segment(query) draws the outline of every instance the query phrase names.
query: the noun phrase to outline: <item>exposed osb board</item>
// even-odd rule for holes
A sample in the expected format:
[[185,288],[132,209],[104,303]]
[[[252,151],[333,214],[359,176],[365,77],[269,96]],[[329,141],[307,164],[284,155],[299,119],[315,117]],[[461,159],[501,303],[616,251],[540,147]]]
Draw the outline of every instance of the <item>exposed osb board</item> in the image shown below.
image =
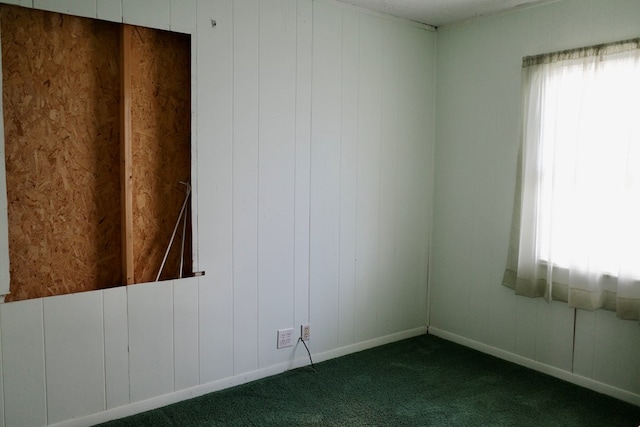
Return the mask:
[[5,125],[5,155],[7,179],[11,292],[7,300],[17,300],[103,288],[121,284],[121,271],[119,153],[119,91],[118,26],[111,23],[4,5],[0,8],[3,76],[3,106]]
[[[191,103],[190,98],[190,39],[188,35],[136,27],[132,35],[132,110],[133,156],[133,212],[134,278],[136,283],[154,281],[156,277],[185,197],[186,187],[178,182],[189,182],[191,173],[190,116]],[[179,278],[180,250],[182,231],[180,226],[173,247],[165,266],[161,279]],[[189,275],[191,270],[191,242],[188,238],[185,247],[185,275]],[[186,235],[192,235],[189,224]]]

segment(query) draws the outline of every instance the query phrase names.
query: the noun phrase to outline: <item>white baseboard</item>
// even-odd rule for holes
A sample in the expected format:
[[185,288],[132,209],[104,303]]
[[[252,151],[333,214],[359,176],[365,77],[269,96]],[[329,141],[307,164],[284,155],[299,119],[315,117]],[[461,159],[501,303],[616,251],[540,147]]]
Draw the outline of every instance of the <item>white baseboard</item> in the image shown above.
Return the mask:
[[[224,389],[243,384],[294,369],[309,365],[309,360],[305,351],[304,356],[291,361],[215,381],[205,384],[125,405],[97,413],[52,424],[56,427],[83,427],[97,424],[133,415]],[[427,333],[427,327],[416,328],[357,343],[345,346],[328,351],[311,355],[315,362],[320,362],[390,343],[421,335]]]
[[615,398],[635,405],[640,406],[640,395],[599,382],[592,379],[539,362],[508,351],[479,342],[468,338],[433,327],[428,327],[428,333],[436,336],[502,359],[540,372]]

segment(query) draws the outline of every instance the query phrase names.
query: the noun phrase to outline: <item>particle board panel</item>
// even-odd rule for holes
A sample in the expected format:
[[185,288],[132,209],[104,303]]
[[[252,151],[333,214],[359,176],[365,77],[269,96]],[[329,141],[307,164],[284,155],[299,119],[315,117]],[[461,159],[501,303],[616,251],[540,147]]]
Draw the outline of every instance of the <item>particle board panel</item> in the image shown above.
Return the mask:
[[356,203],[357,193],[358,121],[358,95],[359,87],[358,80],[359,54],[359,12],[345,8],[342,13],[342,76],[341,85],[342,93],[341,106],[340,191],[340,258],[338,312],[339,319],[338,346],[345,346],[354,343],[355,274],[356,270],[356,218],[357,208]]
[[355,338],[356,342],[367,340],[376,336],[377,316],[377,304],[379,287],[377,274],[379,239],[380,162],[381,130],[380,125],[382,110],[382,58],[381,54],[382,38],[382,19],[361,13],[359,29],[359,44],[360,48],[358,76],[359,76],[358,110],[358,153],[357,188],[356,273]]
[[174,362],[174,390],[180,390],[195,386],[199,384],[198,338],[199,334],[198,315],[198,277],[178,279],[173,282],[174,308]]
[[193,34],[196,32],[196,0],[171,0],[170,19],[171,19],[170,26],[171,31]]
[[123,16],[123,22],[129,24],[158,29],[169,30],[171,22],[170,16],[171,10],[171,0],[122,0]]
[[297,2],[296,47],[296,119],[295,130],[296,134],[295,151],[294,239],[294,325],[297,326],[310,321],[309,308],[309,207],[311,131],[312,57],[312,44],[313,4],[311,0],[301,0]]
[[[134,279],[136,283],[155,281],[186,195],[187,186],[180,183],[189,183],[191,176],[191,103],[190,99],[191,83],[191,59],[190,36],[182,34],[137,27],[132,30],[131,98],[133,186],[133,239]],[[182,235],[181,222],[160,280],[179,278],[181,274],[180,267]],[[187,220],[183,277],[191,276],[191,239],[190,215],[188,209],[185,213]]]
[[5,128],[5,152],[11,268],[11,300],[48,296],[114,286],[121,282],[121,271],[114,261],[120,258],[120,209],[112,203],[119,198],[118,157],[118,63],[117,28],[114,24],[55,13],[7,6],[1,8],[3,64],[3,108]]
[[130,401],[134,402],[169,393],[174,391],[174,340],[173,281],[166,281],[126,287],[128,292],[129,357],[130,387]]
[[273,339],[278,328],[293,327],[294,222],[295,136],[296,65],[296,2],[289,0],[260,1],[260,23],[259,124],[260,134],[258,201],[259,216],[258,229],[258,277],[259,343],[260,367],[267,366],[288,360],[288,350],[276,350]]
[[33,8],[77,16],[96,18],[96,0],[33,0]]
[[43,299],[44,317],[45,352],[48,422],[52,424],[105,410],[105,379],[103,321],[103,304],[101,291],[88,292],[47,298]]
[[258,344],[258,218],[258,154],[259,150],[258,135],[258,33],[259,23],[258,14],[259,4],[257,0],[235,0],[233,4],[234,93],[233,104],[234,111],[233,178],[233,238],[234,324],[234,334],[235,374],[252,371],[258,368],[257,348]]
[[[197,166],[199,177],[198,202],[199,234],[206,237],[199,240],[199,257],[200,269],[206,271],[206,276],[199,279],[200,369],[200,384],[206,383],[233,375],[233,264],[231,247],[233,243],[232,189],[233,93],[233,41],[232,0],[199,0],[197,6],[198,10],[197,35],[197,72],[200,77],[197,81],[198,140],[202,142],[198,146]],[[216,20],[217,24],[214,28],[210,19]]]
[[342,46],[342,8],[328,3],[319,3],[314,6],[313,45],[313,82],[312,91],[313,119],[311,133],[310,231],[310,315],[314,323],[323,327],[314,329],[314,351],[324,352],[336,347],[338,332],[339,256],[340,194],[340,174]]
[[129,394],[129,340],[127,302],[127,287],[117,287],[103,290],[104,336],[105,385],[106,401],[106,409],[112,409],[130,403]]
[[47,424],[47,412],[44,345],[43,311],[42,298],[8,304],[0,304],[0,334],[2,341],[2,360],[4,403],[4,418],[7,426],[43,426]]
[[122,0],[96,0],[96,17],[99,19],[116,22],[122,22]]

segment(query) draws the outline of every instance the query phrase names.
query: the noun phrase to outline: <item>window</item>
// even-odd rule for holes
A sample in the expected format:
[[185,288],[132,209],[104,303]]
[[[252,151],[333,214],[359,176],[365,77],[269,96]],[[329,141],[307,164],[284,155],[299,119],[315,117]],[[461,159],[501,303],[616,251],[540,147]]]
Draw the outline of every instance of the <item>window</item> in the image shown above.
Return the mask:
[[515,289],[517,293],[568,302],[572,307],[590,309],[606,308],[617,311],[619,317],[638,320],[640,310],[640,148],[640,49],[639,40],[525,58],[523,65],[523,137],[520,164],[520,184],[518,189],[510,254],[504,284]]

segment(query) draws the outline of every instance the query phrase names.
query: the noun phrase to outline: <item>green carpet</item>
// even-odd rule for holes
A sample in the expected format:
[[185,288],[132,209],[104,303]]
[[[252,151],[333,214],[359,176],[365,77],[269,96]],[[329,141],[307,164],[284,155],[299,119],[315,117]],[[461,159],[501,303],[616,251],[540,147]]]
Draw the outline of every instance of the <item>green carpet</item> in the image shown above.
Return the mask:
[[122,419],[103,424],[109,427],[134,426],[398,426],[640,426],[640,408],[548,376],[429,335],[425,335],[316,364],[317,372],[303,368]]

